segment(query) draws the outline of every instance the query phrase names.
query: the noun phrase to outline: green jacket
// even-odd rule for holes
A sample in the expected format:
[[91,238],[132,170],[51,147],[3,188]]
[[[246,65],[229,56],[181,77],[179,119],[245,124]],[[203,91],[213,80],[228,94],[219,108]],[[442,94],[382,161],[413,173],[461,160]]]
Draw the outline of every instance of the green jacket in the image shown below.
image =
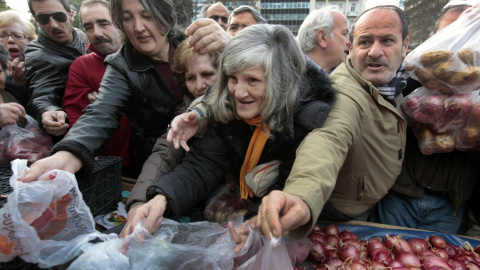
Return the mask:
[[299,197],[304,200],[311,210],[312,218],[309,223],[290,233],[291,236],[298,238],[306,235],[310,232],[327,200],[340,212],[350,217],[354,217],[365,212],[385,195],[394,183],[401,170],[406,140],[406,123],[395,107],[385,100],[374,86],[357,74],[349,64],[342,63],[332,74],[330,78],[339,92],[338,98],[323,127],[312,131],[305,139],[297,150],[297,155],[293,168],[284,188],[285,192]]

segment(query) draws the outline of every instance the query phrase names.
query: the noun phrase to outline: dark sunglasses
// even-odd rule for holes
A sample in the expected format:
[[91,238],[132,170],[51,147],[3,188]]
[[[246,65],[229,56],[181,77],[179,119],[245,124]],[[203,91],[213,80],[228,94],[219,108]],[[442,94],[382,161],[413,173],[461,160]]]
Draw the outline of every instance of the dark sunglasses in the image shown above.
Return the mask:
[[62,12],[53,12],[55,13],[45,14],[39,14],[35,15],[35,18],[38,23],[42,25],[45,25],[49,23],[50,21],[50,17],[52,17],[55,21],[60,22],[62,23],[67,21],[68,20],[68,16],[66,13]]
[[221,18],[222,22],[226,24],[228,23],[228,17],[215,15],[211,15],[213,16],[208,17],[216,21],[218,21],[219,18]]

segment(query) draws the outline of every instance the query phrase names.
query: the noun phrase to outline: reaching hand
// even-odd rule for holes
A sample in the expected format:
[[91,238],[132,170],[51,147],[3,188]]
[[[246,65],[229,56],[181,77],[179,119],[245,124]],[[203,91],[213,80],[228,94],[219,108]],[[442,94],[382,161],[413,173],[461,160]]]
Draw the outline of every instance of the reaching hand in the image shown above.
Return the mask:
[[93,91],[93,92],[88,94],[87,96],[89,103],[90,104],[94,103],[96,99],[97,94],[98,96],[98,91]]
[[22,105],[15,103],[11,102],[13,103],[4,103],[0,104],[0,127],[3,127],[7,125],[11,125],[16,123],[21,117],[25,117],[26,113],[24,108]]
[[192,23],[185,31],[185,35],[192,36],[187,46],[192,49],[199,54],[205,54],[210,53],[216,51],[221,51],[232,38],[232,35],[225,31],[218,23],[211,19],[207,18],[201,18]]
[[258,217],[253,217],[245,222],[236,229],[235,228],[232,222],[228,222],[228,225],[229,231],[233,241],[237,244],[236,248],[234,250],[235,253],[239,253],[243,248],[247,240],[251,230],[255,230],[255,225],[257,218]]
[[53,155],[39,160],[35,162],[30,166],[30,170],[26,174],[26,175],[18,179],[19,181],[26,182],[31,182],[36,180],[43,174],[54,169],[63,170],[72,173],[76,173],[83,165],[82,161],[73,154],[69,152],[65,151],[58,151]]
[[26,83],[25,70],[25,62],[19,58],[17,58],[12,61],[13,62],[9,62],[8,69],[13,82],[21,85],[25,85]]
[[272,235],[277,238],[288,233],[289,231],[297,228],[305,224],[310,220],[311,216],[309,207],[303,200],[296,196],[285,193],[281,191],[272,191],[269,195],[263,198],[258,213],[256,221],[256,228],[259,230],[269,239]]
[[172,120],[171,124],[171,128],[168,132],[167,139],[168,142],[173,142],[175,149],[179,149],[180,145],[185,151],[189,151],[190,149],[187,144],[187,141],[195,135],[198,130],[199,118],[198,114],[193,111],[181,114],[177,116]]
[[65,134],[70,126],[64,121],[66,121],[67,115],[64,111],[47,111],[42,114],[42,122],[43,126],[48,133],[55,136],[59,136]]
[[167,203],[165,196],[161,195],[158,195],[146,203],[135,205],[132,207],[128,213],[128,220],[119,236],[121,239],[131,234],[138,223],[145,218],[144,227],[152,234],[159,228],[163,219],[163,215],[165,211]]

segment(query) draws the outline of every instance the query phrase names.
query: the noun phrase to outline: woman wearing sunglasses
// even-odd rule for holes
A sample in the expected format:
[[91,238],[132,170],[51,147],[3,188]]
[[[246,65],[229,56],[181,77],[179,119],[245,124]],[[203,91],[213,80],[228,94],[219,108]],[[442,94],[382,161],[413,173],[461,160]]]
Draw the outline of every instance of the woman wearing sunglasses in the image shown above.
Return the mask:
[[113,23],[121,30],[124,40],[124,44],[118,52],[107,57],[105,61],[107,68],[99,90],[99,94],[93,104],[89,105],[63,140],[56,144],[53,150],[54,155],[39,161],[31,166],[31,173],[22,179],[28,182],[33,180],[42,173],[55,168],[75,173],[83,167],[86,173],[91,172],[96,151],[115,131],[123,112],[127,115],[132,126],[131,138],[130,142],[133,152],[136,169],[140,171],[143,164],[150,154],[156,139],[166,132],[167,126],[175,112],[175,108],[180,104],[184,92],[174,80],[172,70],[174,51],[178,44],[184,39],[184,35],[174,29],[176,21],[174,13],[172,0],[112,0],[109,5]]

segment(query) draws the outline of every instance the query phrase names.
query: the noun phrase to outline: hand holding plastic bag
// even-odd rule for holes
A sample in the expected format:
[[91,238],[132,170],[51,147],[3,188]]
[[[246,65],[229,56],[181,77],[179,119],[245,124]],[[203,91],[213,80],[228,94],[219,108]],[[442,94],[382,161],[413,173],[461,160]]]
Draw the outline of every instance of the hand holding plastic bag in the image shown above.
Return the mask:
[[13,160],[12,165],[13,174],[9,181],[14,191],[8,196],[8,201],[0,211],[0,241],[0,262],[7,262],[19,256],[25,261],[38,264],[42,267],[49,267],[62,264],[78,256],[84,248],[88,246],[90,240],[99,237],[106,238],[95,230],[93,218],[83,199],[73,174],[64,171],[54,170],[38,178],[51,180],[37,181],[26,183],[16,181],[19,177],[23,176],[28,169],[26,160]]

